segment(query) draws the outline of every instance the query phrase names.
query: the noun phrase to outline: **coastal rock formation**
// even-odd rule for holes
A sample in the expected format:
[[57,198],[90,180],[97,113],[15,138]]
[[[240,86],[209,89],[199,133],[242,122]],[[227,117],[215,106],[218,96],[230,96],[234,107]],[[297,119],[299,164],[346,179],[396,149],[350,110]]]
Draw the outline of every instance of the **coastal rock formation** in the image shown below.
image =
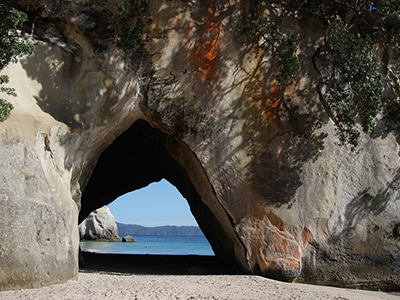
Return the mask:
[[81,240],[113,241],[121,241],[121,240],[118,234],[118,230],[117,225],[115,221],[115,217],[111,213],[107,205],[93,211],[89,215],[78,227]]
[[122,238],[122,242],[136,242],[137,240],[131,236],[125,236]]
[[[400,167],[399,152],[400,132],[397,124],[382,116],[372,136],[362,134],[359,152],[355,153],[338,144],[334,125],[324,107],[317,89],[319,66],[313,62],[315,51],[323,34],[317,24],[288,15],[281,18],[282,29],[299,33],[299,50],[302,70],[296,78],[286,83],[279,82],[276,75],[279,65],[273,55],[260,55],[238,36],[238,22],[251,1],[148,1],[153,22],[146,27],[146,54],[123,52],[115,44],[113,25],[107,22],[116,11],[115,1],[23,1],[33,23],[35,52],[4,71],[10,76],[10,86],[15,87],[18,97],[7,99],[15,105],[11,117],[0,126],[0,290],[42,286],[65,281],[77,276],[79,235],[77,226],[94,210],[108,204],[121,195],[165,178],[175,186],[187,200],[194,216],[217,256],[237,272],[258,274],[274,278],[344,286],[399,289],[400,256],[398,231],[400,204]],[[398,87],[398,63],[389,57],[384,70],[392,70]]]

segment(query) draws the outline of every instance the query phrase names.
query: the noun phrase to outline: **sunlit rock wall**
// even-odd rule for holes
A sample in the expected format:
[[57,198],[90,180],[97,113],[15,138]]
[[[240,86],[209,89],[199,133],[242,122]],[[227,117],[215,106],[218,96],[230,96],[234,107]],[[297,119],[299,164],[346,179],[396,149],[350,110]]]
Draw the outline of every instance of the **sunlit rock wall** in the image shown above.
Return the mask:
[[[315,23],[296,19],[292,16],[277,16],[283,30],[298,33],[302,71],[292,80],[284,84],[277,82],[278,61],[272,56],[259,54],[247,44],[238,29],[247,5],[244,1],[168,2],[153,1],[152,8],[154,22],[150,32],[151,40],[147,47],[152,56],[154,73],[145,103],[154,118],[193,150],[204,168],[219,201],[228,213],[236,233],[245,248],[248,270],[275,278],[341,285],[371,287],[398,287],[400,255],[398,246],[399,239],[393,232],[399,222],[399,126],[387,119],[381,119],[371,137],[363,136],[359,153],[353,153],[347,148],[339,145],[333,124],[329,119],[317,91],[318,75],[314,55],[323,34]],[[395,65],[389,64],[389,68],[397,78]],[[269,13],[279,15],[272,7]]]
[[35,27],[35,53],[31,56],[22,58],[17,64],[12,64],[4,73],[10,76],[10,86],[16,89],[18,97],[8,99],[14,106],[11,117],[0,125],[0,236],[2,241],[0,248],[0,289],[12,289],[42,286],[66,281],[77,277],[79,240],[78,225],[78,216],[80,209],[80,197],[82,189],[79,180],[88,176],[101,152],[136,119],[137,105],[132,99],[137,99],[139,91],[135,79],[139,71],[129,68],[117,50],[110,49],[100,55],[73,42],[75,32],[65,33],[69,44],[62,40],[63,34],[53,23]]
[[[278,62],[271,54],[262,55],[246,44],[237,30],[249,1],[150,1],[153,23],[146,29],[148,57],[126,54],[114,47],[112,39],[102,40],[96,25],[106,26],[104,19],[93,12],[115,11],[115,2],[33,1],[35,18],[35,54],[6,69],[18,94],[18,98],[8,99],[16,106],[9,120],[1,124],[0,213],[0,266],[7,271],[0,274],[0,289],[6,289],[56,283],[76,276],[78,239],[77,216],[81,206],[81,196],[100,155],[115,139],[139,119],[144,119],[168,136],[165,147],[180,166],[186,170],[197,192],[204,196],[197,204],[214,215],[218,222],[200,222],[217,249],[223,249],[209,224],[222,226],[218,232],[231,239],[231,257],[243,272],[259,274],[280,279],[339,285],[392,288],[399,287],[400,258],[398,233],[400,196],[399,128],[389,120],[381,119],[371,137],[363,136],[359,154],[337,144],[333,125],[323,107],[316,89],[319,75],[312,60],[322,34],[316,24],[287,15],[278,17],[282,29],[299,33],[299,55],[303,71],[285,85],[276,81]],[[271,7],[271,14],[280,14]]]

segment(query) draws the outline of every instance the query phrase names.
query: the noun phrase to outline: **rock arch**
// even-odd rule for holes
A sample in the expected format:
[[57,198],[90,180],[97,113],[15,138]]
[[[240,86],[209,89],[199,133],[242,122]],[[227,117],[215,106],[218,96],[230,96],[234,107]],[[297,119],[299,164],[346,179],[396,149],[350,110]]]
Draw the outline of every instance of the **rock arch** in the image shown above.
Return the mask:
[[151,183],[165,178],[178,189],[181,194],[187,199],[191,210],[200,227],[212,246],[216,255],[230,267],[238,272],[250,271],[246,265],[244,247],[234,230],[228,214],[218,201],[211,185],[204,170],[194,154],[185,144],[172,136],[152,126],[144,120],[138,120],[122,134],[102,153],[82,195],[79,222],[83,221],[91,211],[111,202],[121,195],[146,186]]
[[[148,56],[125,53],[115,46],[112,30],[104,17],[113,15],[115,0],[103,1],[20,1],[21,6],[25,3],[35,24],[35,53],[5,70],[19,96],[10,100],[15,107],[10,118],[0,126],[0,289],[35,287],[66,281],[77,276],[79,238],[77,229],[79,210],[82,219],[89,209],[105,203],[128,186],[119,168],[114,176],[121,179],[99,196],[100,204],[92,202],[102,179],[97,177],[108,170],[92,173],[101,153],[118,152],[105,161],[105,166],[113,161],[122,169],[121,159],[131,158],[140,165],[140,155],[148,158],[153,170],[144,168],[146,177],[135,176],[138,186],[167,175],[188,200],[195,216],[219,256],[243,271],[285,280],[297,280],[324,284],[398,288],[400,257],[397,234],[400,184],[399,128],[383,118],[372,136],[362,135],[362,144],[358,156],[338,145],[333,126],[320,100],[317,87],[319,80],[313,58],[323,35],[318,24],[296,19],[296,14],[280,15],[281,31],[297,33],[302,70],[294,80],[284,83],[277,82],[278,62],[268,51],[262,55],[247,45],[243,37],[238,36],[240,21],[250,1],[172,1],[148,0],[153,22],[146,30]],[[399,79],[398,62],[389,58],[388,66]],[[136,139],[146,146],[144,152],[132,144]],[[118,151],[137,151],[139,156],[122,155]],[[130,148],[116,147],[125,138]],[[276,14],[272,5],[270,13]]]

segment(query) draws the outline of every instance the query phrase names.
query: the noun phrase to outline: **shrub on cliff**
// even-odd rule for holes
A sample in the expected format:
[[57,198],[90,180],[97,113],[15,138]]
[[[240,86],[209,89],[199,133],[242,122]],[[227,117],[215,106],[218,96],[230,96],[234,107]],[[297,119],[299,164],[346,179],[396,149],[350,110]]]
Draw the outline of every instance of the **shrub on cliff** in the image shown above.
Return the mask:
[[[371,1],[364,0],[358,1],[312,1],[308,0],[296,1],[267,1],[257,0],[249,4],[249,11],[241,31],[249,42],[259,49],[271,51],[278,60],[280,68],[277,79],[282,84],[298,74],[300,64],[297,55],[297,42],[295,34],[282,31],[277,23],[284,16],[291,16],[304,22],[316,22],[325,33],[325,37],[321,41],[320,48],[317,53],[323,56],[324,61],[328,63],[327,74],[320,74],[320,94],[329,108],[327,109],[336,126],[338,136],[342,144],[349,145],[353,151],[357,148],[360,142],[360,136],[359,123],[364,133],[371,133],[376,124],[375,118],[385,109],[388,116],[400,122],[400,93],[395,85],[388,87],[392,89],[392,99],[382,98],[384,77],[397,77],[387,66],[389,56],[393,59],[400,59],[400,1],[387,0]],[[385,51],[384,58],[376,57],[376,45]],[[388,72],[380,74],[379,69],[380,65]],[[388,85],[398,80],[385,80]]]
[[116,15],[115,22],[117,26],[118,37],[117,46],[127,52],[143,51],[145,41],[144,43],[143,37],[146,24],[150,24],[152,21],[149,9],[148,0],[128,0],[130,1],[122,2],[118,9],[118,14]]
[[[15,62],[20,57],[27,54],[31,54],[33,51],[33,44],[29,43],[28,38],[22,31],[23,24],[27,21],[27,15],[16,8],[16,1],[8,0],[3,0],[0,4],[0,71],[4,69],[10,62]],[[11,111],[13,108],[12,104],[1,98],[0,99],[0,122],[5,121],[10,115]],[[4,86],[10,81],[7,75],[0,75],[0,92],[4,93],[10,96],[16,96],[15,90],[12,88]]]
[[367,133],[371,133],[376,124],[375,119],[382,110],[383,104],[381,97],[383,90],[382,77],[379,73],[377,60],[373,56],[373,44],[371,39],[368,35],[363,37],[359,34],[353,34],[344,25],[342,20],[338,17],[332,19],[328,28],[327,33],[325,47],[326,52],[325,57],[330,66],[329,74],[322,76],[322,82],[325,87],[323,92],[330,107],[333,110],[334,114],[338,137],[343,144],[350,144],[353,151],[359,145],[360,133],[357,127],[357,120],[361,123],[363,131]]

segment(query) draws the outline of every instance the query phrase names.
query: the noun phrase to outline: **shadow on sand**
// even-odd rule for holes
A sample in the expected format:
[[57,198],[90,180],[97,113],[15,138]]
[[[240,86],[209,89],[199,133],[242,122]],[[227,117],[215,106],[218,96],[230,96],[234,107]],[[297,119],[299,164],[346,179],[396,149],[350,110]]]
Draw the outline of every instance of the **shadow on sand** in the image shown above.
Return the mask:
[[100,254],[96,253],[82,252],[84,263],[80,265],[80,272],[96,272],[119,273],[144,274],[157,274],[180,275],[216,275],[231,274],[227,268],[214,256],[182,255],[149,255],[115,254]]

